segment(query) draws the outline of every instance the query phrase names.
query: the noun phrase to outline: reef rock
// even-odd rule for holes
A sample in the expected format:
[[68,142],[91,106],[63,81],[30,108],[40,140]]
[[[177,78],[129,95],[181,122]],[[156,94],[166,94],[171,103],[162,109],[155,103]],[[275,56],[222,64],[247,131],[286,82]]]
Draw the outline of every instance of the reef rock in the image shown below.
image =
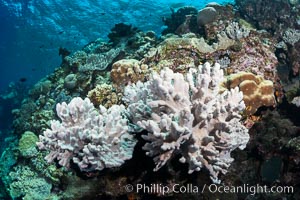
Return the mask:
[[211,7],[206,7],[204,8],[198,12],[197,18],[197,22],[199,26],[202,26],[209,23],[213,22],[218,14],[215,8]]

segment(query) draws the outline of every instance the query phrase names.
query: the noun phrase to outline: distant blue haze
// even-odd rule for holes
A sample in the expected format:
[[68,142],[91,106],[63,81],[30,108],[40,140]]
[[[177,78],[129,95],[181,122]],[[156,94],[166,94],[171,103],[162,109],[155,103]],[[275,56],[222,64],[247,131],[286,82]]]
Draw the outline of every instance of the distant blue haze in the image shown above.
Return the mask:
[[[17,81],[24,76],[32,85],[42,77],[52,72],[55,67],[59,66],[61,59],[58,55],[58,47],[64,47],[73,51],[78,50],[91,41],[100,38],[107,40],[107,35],[114,24],[122,22],[135,26],[142,30],[154,30],[158,35],[163,28],[162,17],[167,17],[171,15],[170,7],[177,8],[185,5],[194,6],[199,9],[211,1],[199,0],[187,0],[183,1],[175,0],[118,0],[116,1],[108,0],[5,0],[0,0],[0,21],[1,25],[0,38],[0,91],[6,88],[10,81]],[[218,3],[232,3],[232,0],[219,0]]]

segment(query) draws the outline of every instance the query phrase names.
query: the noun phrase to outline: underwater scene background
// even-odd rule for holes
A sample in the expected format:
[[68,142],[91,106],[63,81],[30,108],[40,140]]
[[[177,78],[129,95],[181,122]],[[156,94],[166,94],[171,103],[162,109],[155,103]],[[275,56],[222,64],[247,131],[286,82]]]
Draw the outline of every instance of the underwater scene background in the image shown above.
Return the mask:
[[111,1],[106,0],[90,1],[38,1],[26,0],[22,1],[0,0],[0,67],[0,199],[50,200],[105,199],[212,199],[300,199],[300,86],[299,80],[300,58],[300,0],[285,0],[187,1],[129,1],[125,0]]
[[[113,1],[106,0],[92,1],[66,1],[62,0],[48,1],[34,1],[30,0],[18,1],[13,1],[1,0],[0,4],[1,30],[0,48],[2,57],[0,66],[10,66],[9,69],[14,69],[14,74],[6,67],[1,68],[0,90],[3,91],[12,80],[16,82],[22,77],[26,77],[31,84],[53,71],[54,68],[60,65],[61,60],[58,54],[58,47],[64,47],[73,51],[81,49],[85,45],[94,40],[100,38],[105,41],[108,40],[107,36],[113,26],[118,23],[125,23],[130,24],[144,31],[153,30],[159,35],[164,28],[162,18],[170,16],[170,9],[177,9],[183,6],[194,6],[199,9],[204,7],[209,1],[205,0],[193,1],[195,0],[183,1],[176,0],[168,1],[155,1],[151,0],[147,1],[131,1],[127,0]],[[229,0],[222,0],[217,3],[234,2]],[[10,58],[13,55],[15,59]]]

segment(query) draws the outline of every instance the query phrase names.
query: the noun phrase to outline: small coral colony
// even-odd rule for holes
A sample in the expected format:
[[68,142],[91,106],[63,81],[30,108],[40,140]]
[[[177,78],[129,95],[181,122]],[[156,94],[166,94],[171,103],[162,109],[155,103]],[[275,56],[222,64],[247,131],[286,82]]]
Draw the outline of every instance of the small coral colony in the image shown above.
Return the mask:
[[[299,127],[300,95],[299,89],[300,49],[300,7],[297,1],[286,1],[238,0],[236,7],[211,3],[199,11],[193,7],[184,7],[172,12],[171,17],[163,19],[167,27],[159,38],[153,31],[144,32],[125,24],[116,24],[109,35],[110,42],[104,42],[100,39],[90,43],[81,50],[71,54],[63,53],[61,66],[52,73],[33,86],[19,109],[12,110],[15,117],[13,124],[17,139],[7,139],[9,144],[1,158],[1,177],[7,195],[14,199],[122,199],[166,198],[183,199],[187,194],[170,193],[162,195],[158,192],[129,194],[124,188],[127,184],[135,185],[139,183],[165,185],[193,183],[200,186],[208,183],[233,185],[265,183],[299,186],[299,162],[300,144]],[[210,199],[220,198],[214,194],[205,193],[199,194],[189,194],[189,199],[196,199],[200,196]],[[248,194],[232,194],[225,199],[246,199]],[[286,198],[297,199],[300,193],[275,195]],[[258,194],[260,199],[271,199],[270,194]],[[271,177],[265,171],[272,171]]]

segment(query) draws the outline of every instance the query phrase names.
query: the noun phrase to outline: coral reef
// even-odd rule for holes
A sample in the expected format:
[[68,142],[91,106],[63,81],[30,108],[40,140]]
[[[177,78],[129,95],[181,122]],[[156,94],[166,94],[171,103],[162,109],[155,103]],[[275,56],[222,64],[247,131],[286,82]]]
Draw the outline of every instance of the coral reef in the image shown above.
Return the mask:
[[117,167],[123,164],[125,160],[131,159],[133,150],[136,143],[135,139],[128,132],[127,120],[121,116],[125,108],[122,106],[115,105],[108,109],[101,106],[99,111],[95,110],[95,108],[88,98],[84,99],[84,100],[78,97],[73,99],[69,104],[64,103],[56,105],[57,114],[62,122],[56,121],[51,121],[51,129],[47,129],[40,137],[39,148],[52,151],[44,158],[49,162],[53,162],[56,158],[58,160],[60,165],[69,168],[71,159],[83,171],[101,170],[105,168]]
[[74,89],[76,86],[77,82],[77,78],[76,74],[70,74],[66,76],[64,80],[64,87],[68,89]]
[[[300,45],[299,38],[299,2],[283,0],[270,1],[258,0],[237,0],[237,6],[210,3],[200,11],[193,7],[171,8],[171,18],[162,18],[166,28],[160,37],[153,31],[143,32],[132,26],[121,23],[112,28],[107,42],[100,38],[91,42],[78,51],[71,53],[61,47],[59,52],[63,60],[60,67],[32,87],[28,95],[16,84],[0,97],[1,102],[11,102],[22,105],[13,111],[14,119],[12,137],[4,139],[5,146],[0,161],[0,199],[61,199],[65,200],[84,199],[299,199],[300,193],[295,189],[300,185],[299,160],[300,153],[299,140],[299,94]],[[126,192],[126,186],[140,184],[166,186],[194,184],[202,188],[211,181],[230,186],[253,185],[286,185],[295,187],[294,193],[259,194],[241,193],[228,194],[207,192],[199,193],[177,193],[173,191],[167,194],[160,192]],[[0,109],[7,110],[3,104]]]
[[80,65],[78,69],[81,72],[99,70],[105,70],[108,66],[109,64],[113,62],[113,61],[119,54],[121,50],[122,49],[118,48],[116,49],[112,49],[105,53],[99,54],[89,54],[85,59],[85,63],[84,65]]
[[284,32],[283,39],[284,41],[289,44],[293,46],[296,43],[300,40],[300,31],[298,30],[292,29],[288,29]]
[[212,22],[216,19],[216,17],[218,14],[215,8],[208,6],[204,8],[199,11],[197,17],[197,23],[199,26],[203,26]]
[[111,31],[108,35],[109,40],[110,38],[110,42],[117,44],[121,41],[122,38],[124,38],[132,36],[138,31],[137,28],[133,27],[131,26],[133,25],[129,25],[122,23],[117,23],[119,24],[115,24],[115,25],[111,30]]
[[[294,145],[297,140],[299,132],[299,127],[296,127],[292,122],[279,112],[275,111],[267,111],[262,117],[249,131],[251,138],[249,143],[244,151],[245,155],[238,154],[234,155],[238,161],[232,163],[232,167],[229,168],[229,171],[226,176],[226,180],[224,184],[232,184],[237,181],[239,185],[244,184],[254,185],[257,184],[265,184],[269,186],[275,185],[279,183],[283,185],[292,185],[296,188],[299,183],[298,179],[299,175],[299,151]],[[279,193],[274,196],[266,193],[252,195],[259,199],[270,199],[285,198],[289,199],[298,198],[299,192],[292,193],[287,193],[283,194]],[[244,199],[250,195],[246,195],[240,198]]]
[[285,85],[289,85],[287,83],[293,82],[292,81],[292,79],[297,77],[298,74],[299,76],[300,64],[300,60],[299,56],[300,50],[300,31],[293,29],[289,28],[285,30],[285,31],[282,35],[280,42],[276,45],[278,57],[280,62],[280,69],[283,70],[285,69],[287,78],[285,78],[281,75],[283,81]]
[[14,199],[18,197],[24,197],[21,199],[28,200],[35,200],[46,199],[50,197],[51,190],[52,186],[51,184],[46,182],[43,178],[38,177],[36,173],[32,171],[29,167],[25,166],[17,166],[17,167],[13,169],[16,171],[11,172],[9,175],[12,180],[12,182],[10,185],[9,191],[12,198]]
[[217,37],[220,32],[224,31],[224,30],[234,19],[234,14],[233,7],[229,5],[223,6],[219,4],[215,3],[209,3],[205,6],[208,8],[210,8],[216,10],[216,14],[214,18],[214,20],[209,23],[205,24],[202,31],[203,31],[206,39],[214,41]]
[[242,26],[240,26],[238,22],[233,22],[227,26],[225,30],[226,33],[230,39],[239,40],[243,38],[248,36],[250,31],[250,30]]
[[270,44],[261,42],[259,37],[253,33],[252,35],[248,36],[242,44],[240,51],[230,54],[231,62],[230,67],[233,72],[237,72],[244,71],[254,73],[254,74],[263,76],[266,80],[270,80],[275,83],[277,79],[277,72],[276,67],[278,63],[277,59],[274,53],[274,48],[270,41]]
[[276,104],[274,94],[274,89],[273,82],[268,80],[264,80],[263,77],[259,76],[255,76],[255,75],[251,73],[241,72],[242,73],[233,74],[225,78],[227,80],[222,83],[222,87],[226,88],[227,89],[231,89],[239,86],[239,90],[243,92],[243,99],[245,103],[246,107],[245,113],[248,115],[254,114],[260,106],[275,106]]
[[294,138],[293,138],[288,142],[287,147],[288,147],[294,150],[294,151],[298,151],[299,153],[300,149],[300,138],[299,136]]
[[298,96],[299,97],[294,97],[292,101],[292,103],[296,105],[298,107],[300,107],[300,97]]
[[84,51],[77,51],[72,55],[71,55],[64,57],[63,61],[64,63],[72,68],[78,69],[80,67],[78,66],[84,65],[87,55],[88,54]]
[[[197,10],[196,8],[188,6],[184,6],[186,7],[179,8],[176,12],[172,9],[171,12],[172,10],[171,18],[163,18],[164,25],[168,27],[164,30],[163,30],[162,34],[175,33],[182,34],[184,31],[186,34],[186,30],[195,29],[191,24],[193,24],[191,18],[191,16],[196,15],[198,11]],[[190,31],[193,32],[195,31]],[[183,25],[184,23],[184,27]]]
[[50,91],[52,84],[53,83],[49,80],[45,79],[45,80],[40,81],[36,84],[33,87],[29,92],[29,95],[33,97],[33,98],[37,98],[41,95],[45,95]]
[[8,147],[2,152],[0,159],[0,169],[1,185],[4,185],[4,189],[7,194],[9,193],[9,190],[8,190],[11,180],[9,176],[10,171],[11,172],[13,165],[14,167],[17,163],[18,157],[18,151],[16,139],[17,138],[13,137],[11,138],[7,138],[4,140],[8,143]]
[[105,106],[103,107],[108,108],[116,104],[118,104],[120,103],[122,94],[120,92],[116,91],[112,85],[109,85],[105,83],[104,84],[98,85],[93,89],[90,91],[89,91],[87,96],[91,101],[94,105],[96,107],[98,107],[100,105]]
[[[10,141],[9,146],[3,153],[1,157],[0,173],[3,185],[5,186],[6,192],[11,198],[15,199],[19,199],[19,198],[31,200],[48,199],[56,199],[54,194],[50,193],[53,186],[57,186],[61,182],[62,175],[61,171],[57,169],[54,165],[50,165],[46,163],[43,159],[44,155],[37,151],[35,142],[39,139],[31,132],[25,132],[22,137],[19,141],[14,138],[8,138],[5,140]],[[6,197],[3,199],[11,199]],[[23,159],[26,158],[31,158],[29,159]]]
[[20,109],[14,109],[12,112],[15,118],[13,124],[16,134],[21,134],[28,130],[33,131],[31,132],[39,133],[49,127],[48,121],[54,117],[54,112],[52,111],[52,107],[46,109],[40,108],[39,107],[32,99],[28,98],[23,101],[21,106]]
[[72,68],[76,69],[80,72],[86,72],[98,70],[96,71],[102,71],[106,69],[118,56],[122,50],[121,46],[116,48],[113,48],[109,49],[105,52],[98,52],[96,53],[92,52],[88,53],[84,51],[79,51],[73,54],[74,55],[66,56],[64,59],[64,63]]
[[[279,36],[282,30],[288,28],[288,27],[293,28],[299,27],[298,20],[299,6],[294,6],[288,3],[290,2],[284,0],[272,1],[265,2],[264,0],[237,0],[236,3],[238,7],[240,14],[248,21],[256,25],[260,29],[264,29],[271,32],[277,36]],[[288,12],[289,17],[286,16]]]
[[267,1],[260,0],[256,1],[250,0],[237,0],[236,2],[240,15],[249,22],[256,26],[258,29],[262,29],[268,31],[272,36],[273,40],[276,45],[276,52],[275,52],[279,62],[278,71],[280,71],[279,75],[281,82],[287,93],[289,91],[293,83],[292,79],[294,79],[299,74],[300,64],[299,54],[300,50],[300,46],[299,42],[297,43],[299,35],[298,31],[300,27],[299,20],[300,5],[299,2],[293,1],[278,0],[278,1]]
[[264,157],[269,158],[273,155],[280,155],[284,156],[284,154],[290,154],[291,158],[293,156],[292,152],[286,152],[286,148],[291,144],[290,141],[296,138],[299,128],[294,125],[290,120],[283,117],[278,112],[274,111],[268,111],[262,118],[262,120],[256,123],[250,131],[250,134],[253,134],[255,137],[255,141],[251,142],[249,146],[251,148],[257,148],[257,153]]
[[123,86],[131,83],[135,83],[139,80],[143,81],[144,79],[148,74],[148,66],[145,64],[141,64],[138,60],[132,59],[123,59],[116,62],[112,65],[111,76],[111,78],[114,84],[115,84],[119,87],[123,85]]
[[26,157],[24,158],[29,158],[35,156],[38,152],[36,148],[36,142],[38,142],[38,138],[33,132],[27,131],[22,135],[22,136],[19,141],[18,149],[19,149],[21,156]]
[[202,37],[198,38],[195,34],[189,33],[190,34],[185,34],[180,37],[171,37],[167,38],[156,47],[150,50],[140,62],[148,65],[148,68],[158,72],[164,67],[168,67],[169,68],[176,72],[180,72],[185,73],[191,68],[198,66],[201,62],[205,60],[205,55],[209,54],[209,55],[219,49],[225,49],[229,47],[234,44],[234,40],[232,40],[227,37],[220,37],[218,42],[210,46]]
[[249,139],[248,130],[238,121],[242,118],[238,113],[243,110],[245,105],[242,100],[242,93],[239,92],[238,88],[219,94],[219,85],[223,78],[223,74],[218,64],[212,67],[207,63],[195,69],[190,69],[185,79],[183,75],[178,73],[174,73],[168,68],[161,71],[160,75],[156,74],[152,75],[149,81],[143,84],[139,82],[125,88],[124,101],[129,104],[129,114],[134,122],[140,127],[148,131],[148,135],[143,137],[148,143],[143,147],[149,156],[153,156],[156,164],[155,170],[159,169],[177,153],[182,155],[179,161],[189,163],[189,173],[195,171],[199,171],[204,167],[209,171],[212,181],[217,183],[219,182],[218,175],[221,173],[225,174],[230,164],[233,160],[230,156],[231,151],[237,148],[244,149]]
[[219,4],[215,3],[210,3],[204,8],[199,11],[195,8],[190,6],[179,8],[176,12],[172,10],[171,18],[164,18],[163,21],[167,28],[161,33],[163,34],[174,33],[180,35],[189,33],[193,33],[198,35],[205,36],[206,39],[213,40],[216,38],[217,34],[223,30],[233,20],[234,16],[233,7],[229,5],[223,6]]

